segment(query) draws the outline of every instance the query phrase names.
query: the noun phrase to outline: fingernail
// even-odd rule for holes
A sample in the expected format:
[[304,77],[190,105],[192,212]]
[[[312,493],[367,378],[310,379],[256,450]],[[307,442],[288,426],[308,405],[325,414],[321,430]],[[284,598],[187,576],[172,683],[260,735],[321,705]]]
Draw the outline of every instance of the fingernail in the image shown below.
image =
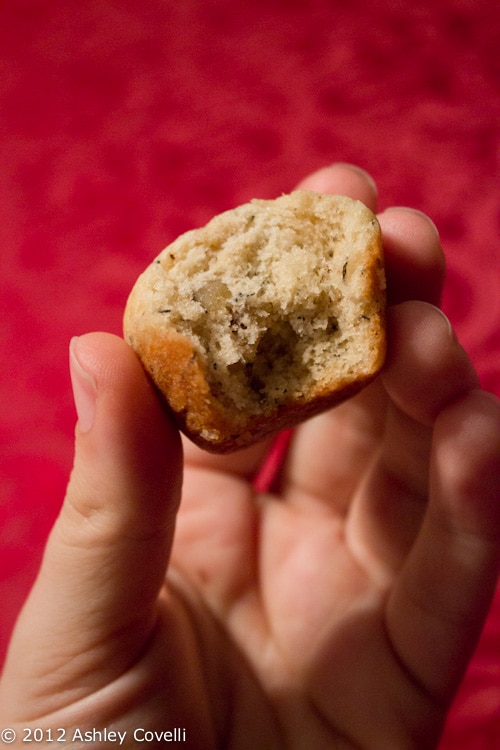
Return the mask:
[[78,337],[73,337],[70,343],[70,372],[74,401],[78,419],[78,425],[81,432],[86,433],[92,428],[95,418],[97,391],[95,380],[82,366],[78,358]]
[[449,319],[443,311],[438,307],[432,304],[432,306],[441,316],[443,320],[446,324],[450,338],[454,341],[458,341],[456,334],[452,325]]
[[417,215],[425,219],[428,223],[434,230],[439,239],[439,231],[437,226],[434,222],[428,215],[421,211],[417,209],[411,207],[403,206],[391,206],[385,209],[384,208],[384,213],[392,211],[403,211],[412,213]]

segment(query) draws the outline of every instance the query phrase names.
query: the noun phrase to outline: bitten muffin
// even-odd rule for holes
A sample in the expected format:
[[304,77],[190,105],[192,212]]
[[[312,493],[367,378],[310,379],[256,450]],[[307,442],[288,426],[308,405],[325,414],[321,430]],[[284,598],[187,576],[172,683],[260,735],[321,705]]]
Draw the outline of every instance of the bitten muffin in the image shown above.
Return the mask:
[[163,250],[136,282],[126,305],[123,332],[173,413],[181,430],[203,449],[221,453],[239,449],[323,411],[359,391],[375,377],[383,365],[386,347],[385,320],[385,281],[380,227],[374,214],[360,202],[349,198],[299,190],[272,200],[255,200],[213,218],[205,227],[185,233]]

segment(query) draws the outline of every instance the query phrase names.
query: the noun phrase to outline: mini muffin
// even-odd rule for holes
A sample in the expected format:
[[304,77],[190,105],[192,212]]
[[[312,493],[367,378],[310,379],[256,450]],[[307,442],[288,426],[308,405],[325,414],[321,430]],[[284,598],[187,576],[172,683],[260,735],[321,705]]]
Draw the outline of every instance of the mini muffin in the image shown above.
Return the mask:
[[385,320],[385,281],[380,227],[373,213],[360,202],[346,197],[299,190],[272,200],[255,200],[213,218],[205,227],[185,233],[164,249],[138,279],[128,299],[124,319],[124,334],[172,412],[181,430],[202,448],[221,454],[248,446],[266,436],[292,426],[348,398],[372,381],[383,365],[386,347]]

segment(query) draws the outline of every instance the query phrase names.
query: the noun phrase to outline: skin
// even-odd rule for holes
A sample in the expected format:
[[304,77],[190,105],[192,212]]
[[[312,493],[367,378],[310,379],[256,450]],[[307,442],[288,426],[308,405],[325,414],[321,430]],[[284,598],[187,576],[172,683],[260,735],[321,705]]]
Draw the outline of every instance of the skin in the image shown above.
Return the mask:
[[[405,750],[437,747],[445,716],[480,633],[498,579],[500,545],[500,402],[480,389],[475,371],[438,306],[445,266],[437,232],[430,219],[412,209],[396,208],[380,213],[386,257],[389,301],[389,352],[383,374],[357,397],[297,428],[271,491],[258,494],[251,483],[269,448],[269,442],[226,457],[210,456],[181,441],[133,353],[121,339],[105,333],[90,333],[72,342],[71,366],[78,416],[74,467],[61,513],[50,535],[39,575],[15,628],[0,685],[0,726],[16,729],[20,746],[24,727],[64,728],[70,746],[74,729],[105,728],[127,733],[122,747],[137,747],[133,731],[186,729],[185,748],[252,748]],[[307,177],[300,187],[358,197],[376,212],[377,190],[368,174],[350,165],[337,164]]]

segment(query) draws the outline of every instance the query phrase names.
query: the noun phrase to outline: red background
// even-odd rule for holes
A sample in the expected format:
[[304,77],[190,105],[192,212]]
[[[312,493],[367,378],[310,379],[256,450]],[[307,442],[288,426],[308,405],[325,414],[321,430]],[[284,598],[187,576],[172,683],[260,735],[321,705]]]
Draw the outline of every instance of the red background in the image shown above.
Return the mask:
[[[483,386],[500,395],[500,186],[498,181],[500,102],[500,12],[497,0],[378,0],[115,0],[5,1],[0,8],[0,385],[1,389],[0,602],[0,658],[4,651],[13,621],[35,573],[45,538],[60,504],[71,463],[74,414],[67,370],[67,348],[70,337],[96,328],[120,333],[123,305],[136,276],[163,246],[184,230],[202,224],[214,214],[254,197],[273,197],[292,188],[308,172],[334,161],[351,161],[369,170],[378,182],[382,206],[411,205],[430,214],[439,227],[450,267],[443,305],[479,372]],[[500,595],[495,603],[477,653],[455,703],[443,742],[443,749],[500,748]]]

